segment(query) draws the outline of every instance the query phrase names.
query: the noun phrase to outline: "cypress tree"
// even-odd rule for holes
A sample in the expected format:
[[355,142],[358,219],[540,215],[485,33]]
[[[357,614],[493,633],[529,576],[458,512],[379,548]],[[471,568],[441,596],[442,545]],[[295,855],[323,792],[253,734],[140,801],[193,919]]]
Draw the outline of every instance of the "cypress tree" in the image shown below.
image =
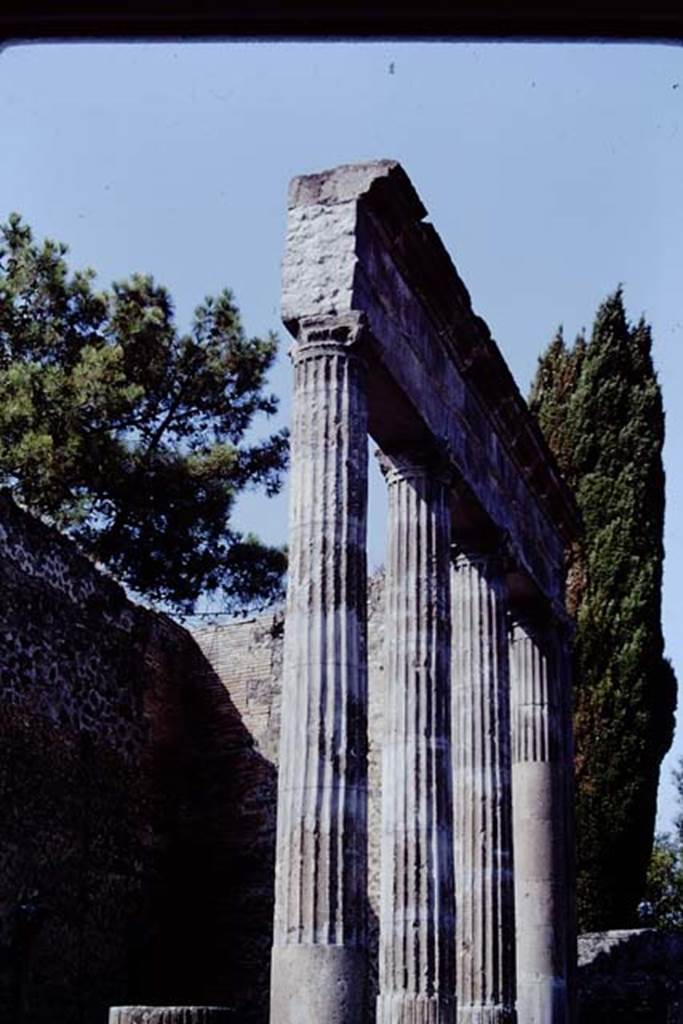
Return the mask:
[[577,623],[574,651],[574,707],[579,924],[584,931],[637,925],[637,907],[643,893],[653,838],[660,763],[673,737],[676,680],[670,663],[665,659],[661,622],[664,502],[663,440],[664,418],[661,395],[651,357],[651,330],[642,318],[635,326],[627,322],[621,287],[599,308],[589,342],[580,336],[569,349],[559,333],[540,359],[529,402],[569,484],[573,487],[585,524],[582,538],[568,553],[567,604]]

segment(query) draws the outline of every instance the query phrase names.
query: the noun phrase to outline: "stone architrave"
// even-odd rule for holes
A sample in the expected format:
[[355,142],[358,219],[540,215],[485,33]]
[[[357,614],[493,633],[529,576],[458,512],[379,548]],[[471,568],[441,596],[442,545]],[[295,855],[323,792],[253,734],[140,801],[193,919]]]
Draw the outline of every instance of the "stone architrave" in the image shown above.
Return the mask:
[[569,1018],[567,963],[569,917],[567,903],[567,819],[567,742],[562,681],[561,649],[555,627],[537,619],[514,616],[511,631],[511,687],[513,758],[513,817],[517,927],[517,984],[519,1017],[527,1024],[567,1024]]
[[382,754],[382,807],[378,1024],[451,1024],[454,1020],[454,897],[452,843],[452,801],[450,735],[450,679],[449,572],[450,514],[446,479],[415,457],[380,457],[388,488],[388,547],[386,577],[386,671],[385,720]]
[[289,574],[284,658],[276,862],[276,892],[271,983],[271,1023],[279,1024],[359,1024],[364,998],[367,840],[366,508],[367,504],[367,430],[366,367],[358,351],[359,325],[356,317],[302,323],[292,353],[295,374],[289,540]]
[[[513,868],[508,640],[506,614],[507,603],[502,559],[499,555],[468,552],[455,555],[451,577],[452,675],[452,711],[456,909],[457,1024],[515,1024],[515,914]],[[528,1024],[520,1014],[520,1024]]]

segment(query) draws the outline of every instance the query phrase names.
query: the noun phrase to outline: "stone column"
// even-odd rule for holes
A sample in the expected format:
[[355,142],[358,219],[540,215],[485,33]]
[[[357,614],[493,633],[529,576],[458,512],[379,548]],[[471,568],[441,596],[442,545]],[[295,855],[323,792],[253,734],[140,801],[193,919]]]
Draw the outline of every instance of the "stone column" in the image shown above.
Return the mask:
[[548,624],[517,616],[512,622],[511,645],[513,765],[513,817],[515,856],[515,884],[517,927],[517,980],[519,1017],[526,1024],[569,1024],[569,1008],[567,976],[569,909],[567,898],[567,745],[561,652],[556,630]]
[[271,1024],[359,1024],[364,1001],[367,852],[367,693],[366,604],[367,411],[364,364],[357,350],[358,325],[329,319],[323,322],[303,324],[293,351],[295,378],[292,438],[288,592],[285,631],[277,831],[275,908],[271,982]]
[[[455,812],[456,956],[458,1024],[513,1024],[517,1020],[515,1009],[515,921],[511,805],[511,770],[508,643],[506,615],[506,595],[502,560],[497,554],[457,553],[452,570],[452,686]],[[529,1024],[521,1015],[519,1024]]]
[[578,964],[576,898],[576,855],[574,746],[573,717],[572,651],[575,622],[564,612],[557,616],[554,631],[556,660],[560,690],[561,731],[563,744],[562,753],[565,834],[564,839],[565,862],[564,869],[566,920],[565,928],[566,974],[568,997],[568,1019],[571,1024],[576,1024],[578,1012]]
[[450,1024],[454,1019],[454,904],[452,848],[452,787],[450,763],[449,609],[448,605],[450,520],[447,483],[427,466],[406,458],[382,459],[389,495],[388,548],[386,575],[386,685],[382,772],[382,823],[378,1024]]

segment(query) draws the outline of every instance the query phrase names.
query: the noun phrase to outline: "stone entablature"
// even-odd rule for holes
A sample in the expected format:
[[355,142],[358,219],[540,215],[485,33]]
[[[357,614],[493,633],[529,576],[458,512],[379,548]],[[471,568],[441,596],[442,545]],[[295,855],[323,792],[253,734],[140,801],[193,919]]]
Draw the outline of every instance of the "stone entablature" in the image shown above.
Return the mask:
[[295,178],[290,186],[287,240],[283,268],[282,317],[292,334],[305,334],[314,323],[349,321],[363,325],[364,352],[370,368],[369,432],[383,450],[399,447],[437,447],[458,473],[457,514],[461,528],[480,532],[485,521],[506,538],[515,561],[558,608],[563,608],[563,545],[577,533],[579,512],[485,322],[473,312],[470,297],[434,227],[424,221],[426,211],[403,169],[395,161],[378,161]]

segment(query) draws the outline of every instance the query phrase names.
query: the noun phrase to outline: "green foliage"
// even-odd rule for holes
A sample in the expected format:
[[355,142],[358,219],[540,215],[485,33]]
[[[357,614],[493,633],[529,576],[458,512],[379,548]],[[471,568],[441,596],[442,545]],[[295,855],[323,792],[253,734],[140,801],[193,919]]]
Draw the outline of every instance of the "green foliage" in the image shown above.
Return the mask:
[[276,337],[247,338],[230,291],[206,300],[196,309],[190,333],[178,333],[170,294],[149,276],[135,275],[105,291],[95,290],[93,270],[70,273],[65,260],[67,246],[53,242],[35,243],[30,229],[15,213],[0,229],[0,483],[11,489],[19,503],[67,531],[85,550],[138,592],[189,612],[201,592],[216,592],[230,609],[279,596],[285,564],[284,551],[265,547],[229,528],[235,497],[246,487],[261,486],[269,495],[278,492],[287,456],[287,438],[284,430],[252,445],[244,441],[255,414],[274,414],[278,400],[263,389],[276,352]]
[[676,686],[673,670],[663,655],[661,596],[663,549],[664,481],[661,453],[665,431],[661,394],[652,363],[650,330],[643,320],[631,326],[625,314],[620,288],[599,308],[589,342],[580,336],[570,349],[559,333],[541,358],[529,402],[569,484],[573,487],[584,520],[584,536],[568,553],[567,605],[577,620],[574,674],[577,807],[578,907],[580,926],[588,931],[635,924],[652,844],[660,761],[672,741]]
[[646,927],[657,927],[669,930],[683,930],[683,760],[679,770],[673,772],[677,787],[678,802],[680,811],[675,822],[674,834],[658,834],[655,839],[648,869],[644,897],[639,909],[640,923]]

